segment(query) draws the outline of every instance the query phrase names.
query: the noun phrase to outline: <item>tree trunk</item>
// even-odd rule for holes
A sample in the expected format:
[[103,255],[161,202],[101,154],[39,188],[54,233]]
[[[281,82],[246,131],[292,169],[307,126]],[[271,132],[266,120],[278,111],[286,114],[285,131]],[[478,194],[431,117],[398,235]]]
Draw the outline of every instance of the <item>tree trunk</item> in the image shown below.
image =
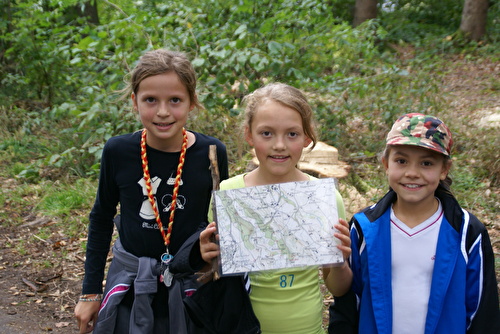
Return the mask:
[[487,14],[489,4],[489,0],[465,0],[464,6],[461,19],[460,30],[469,38],[473,40],[478,41],[483,37],[486,32]]
[[92,0],[94,1],[87,1],[85,6],[84,15],[88,17],[88,22],[97,25],[99,25],[99,20],[97,4],[97,0]]
[[97,0],[86,0],[83,5],[79,4],[72,6],[66,8],[65,12],[65,16],[67,21],[72,21],[80,17],[85,17],[88,23],[98,25],[99,21],[97,5]]
[[[13,29],[12,24],[11,1],[9,0],[0,1],[2,7],[0,11],[1,16],[0,17],[1,21],[6,22],[5,26],[2,28],[0,28],[0,32],[2,35],[6,35],[12,32]],[[3,57],[5,52],[5,50],[9,49],[11,44],[9,40],[2,39],[0,42],[0,65],[3,61]]]
[[367,20],[377,18],[377,8],[378,0],[356,0],[355,7],[353,26],[355,27]]

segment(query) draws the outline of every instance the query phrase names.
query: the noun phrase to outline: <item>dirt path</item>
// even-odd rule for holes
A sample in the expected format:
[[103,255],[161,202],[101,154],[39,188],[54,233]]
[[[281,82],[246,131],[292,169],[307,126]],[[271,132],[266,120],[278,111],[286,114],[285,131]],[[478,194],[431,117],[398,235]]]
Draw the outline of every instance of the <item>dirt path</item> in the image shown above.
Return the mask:
[[27,222],[24,227],[12,228],[0,227],[0,333],[74,333],[78,331],[72,315],[76,300],[80,291],[83,266],[80,241],[67,238],[50,238],[45,241],[36,237],[42,227],[47,228],[50,221],[42,219],[43,224],[31,225]]

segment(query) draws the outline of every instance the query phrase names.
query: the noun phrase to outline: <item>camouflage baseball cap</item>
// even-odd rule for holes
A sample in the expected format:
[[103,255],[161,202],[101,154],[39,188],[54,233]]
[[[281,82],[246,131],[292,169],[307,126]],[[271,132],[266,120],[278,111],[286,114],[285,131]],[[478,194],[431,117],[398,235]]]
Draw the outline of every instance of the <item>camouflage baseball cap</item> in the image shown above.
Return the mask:
[[449,156],[450,154],[453,141],[451,133],[448,127],[439,119],[433,116],[424,115],[419,113],[410,113],[400,117],[396,122],[395,122],[387,136],[386,143],[388,145],[413,145],[423,147],[440,153]]

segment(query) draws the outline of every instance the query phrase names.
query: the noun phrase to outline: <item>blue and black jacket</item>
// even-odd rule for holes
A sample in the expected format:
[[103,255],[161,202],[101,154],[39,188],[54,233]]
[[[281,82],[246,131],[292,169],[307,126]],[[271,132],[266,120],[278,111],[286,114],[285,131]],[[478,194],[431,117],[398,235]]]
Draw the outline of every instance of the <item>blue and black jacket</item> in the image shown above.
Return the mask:
[[[467,333],[496,334],[500,333],[500,316],[498,294],[494,263],[494,256],[488,233],[484,225],[473,215],[461,208],[455,198],[445,190],[438,188],[435,194],[441,202],[444,210],[444,216],[439,233],[425,329],[425,334],[442,333]],[[390,190],[378,203],[359,212],[350,220],[351,228],[352,250],[351,265],[354,274],[352,290],[349,294],[337,300],[330,310],[331,316],[329,333],[377,333],[392,333],[392,313],[390,212],[392,203],[396,201],[396,193]]]

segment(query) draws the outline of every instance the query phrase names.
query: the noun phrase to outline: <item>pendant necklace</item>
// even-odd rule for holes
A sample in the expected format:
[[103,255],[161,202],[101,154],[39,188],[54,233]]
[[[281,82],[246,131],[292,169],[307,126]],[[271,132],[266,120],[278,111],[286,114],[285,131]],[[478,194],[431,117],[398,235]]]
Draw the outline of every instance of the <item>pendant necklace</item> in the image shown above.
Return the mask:
[[184,165],[188,141],[187,131],[183,128],[182,130],[183,138],[176,174],[172,196],[171,209],[166,232],[162,223],[157,205],[155,200],[151,183],[151,177],[149,172],[146,148],[146,140],[147,130],[143,128],[141,136],[141,155],[143,174],[149,202],[151,205],[164,242],[166,248],[166,252],[162,254],[160,259],[161,263],[161,271],[160,280],[168,287],[172,284],[173,275],[169,270],[169,264],[173,258],[168,249],[173,223],[181,177]]

